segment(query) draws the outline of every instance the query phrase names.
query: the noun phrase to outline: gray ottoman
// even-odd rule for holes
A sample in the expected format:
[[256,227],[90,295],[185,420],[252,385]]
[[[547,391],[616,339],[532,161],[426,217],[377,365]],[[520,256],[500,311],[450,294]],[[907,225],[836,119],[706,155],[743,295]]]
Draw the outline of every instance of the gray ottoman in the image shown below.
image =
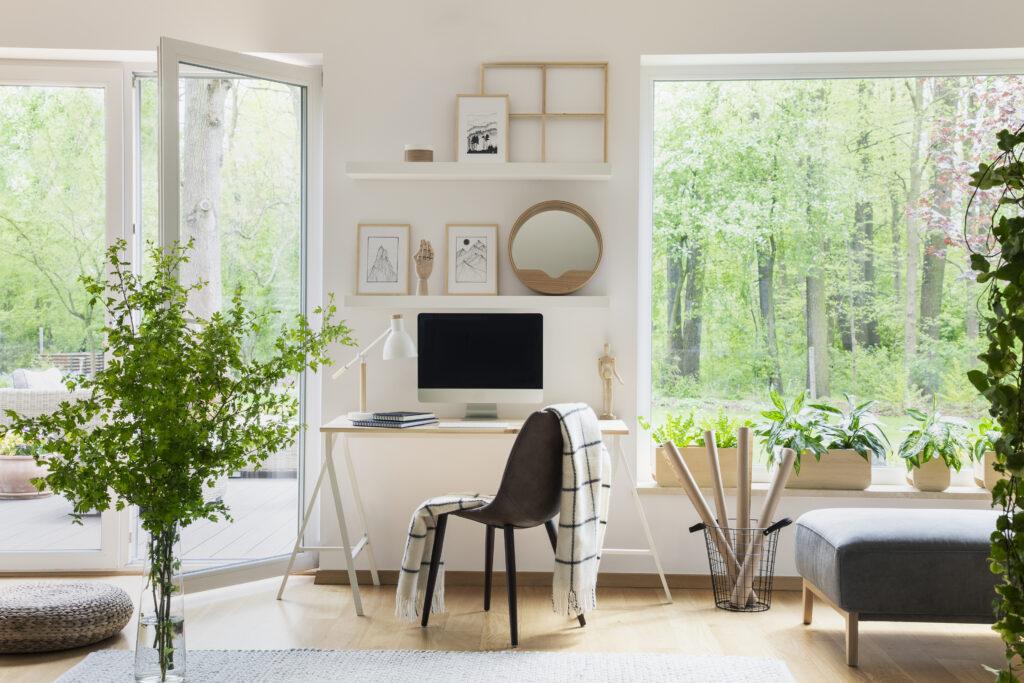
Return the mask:
[[804,624],[811,624],[814,595],[830,605],[846,618],[847,664],[857,666],[857,630],[859,621],[913,621],[978,623],[994,623],[994,588],[1001,579],[989,571],[990,534],[994,531],[998,512],[983,510],[856,508],[836,508],[810,511],[798,519],[795,533],[796,567],[803,580]]
[[11,584],[0,586],[0,653],[24,653],[63,650],[95,643],[119,633],[129,621],[134,611],[132,601],[123,589],[94,581],[76,581],[72,582],[44,582]]

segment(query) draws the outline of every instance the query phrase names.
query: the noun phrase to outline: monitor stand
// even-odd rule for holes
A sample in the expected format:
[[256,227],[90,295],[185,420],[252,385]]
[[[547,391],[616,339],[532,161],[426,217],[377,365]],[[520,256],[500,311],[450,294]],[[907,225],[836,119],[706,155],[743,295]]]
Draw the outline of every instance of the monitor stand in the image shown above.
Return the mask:
[[496,403],[467,403],[466,413],[464,419],[469,420],[495,420],[498,416]]

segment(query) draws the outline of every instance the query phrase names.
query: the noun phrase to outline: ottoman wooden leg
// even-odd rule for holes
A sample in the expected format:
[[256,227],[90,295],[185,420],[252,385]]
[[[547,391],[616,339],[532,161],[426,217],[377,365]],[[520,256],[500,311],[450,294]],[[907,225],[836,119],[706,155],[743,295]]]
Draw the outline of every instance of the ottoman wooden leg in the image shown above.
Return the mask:
[[813,611],[813,593],[809,587],[808,582],[804,578],[802,587],[803,607],[803,623],[807,625],[811,624]]
[[847,666],[858,666],[858,635],[859,617],[858,613],[845,611],[834,603],[810,582],[803,579],[803,619],[805,624],[811,624],[814,597],[816,596],[831,607],[845,619]]
[[859,619],[857,613],[846,613],[846,639],[847,661],[848,666],[854,667],[858,665],[858,633]]

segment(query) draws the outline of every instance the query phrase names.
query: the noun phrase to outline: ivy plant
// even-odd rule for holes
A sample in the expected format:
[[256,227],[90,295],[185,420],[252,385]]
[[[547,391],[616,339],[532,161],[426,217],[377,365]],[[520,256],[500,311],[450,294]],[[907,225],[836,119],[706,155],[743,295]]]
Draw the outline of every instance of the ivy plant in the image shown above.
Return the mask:
[[830,450],[835,449],[853,450],[870,463],[873,457],[884,461],[887,451],[891,446],[878,421],[870,410],[877,401],[868,401],[858,405],[849,394],[843,393],[849,408],[847,412],[824,404],[817,404],[812,407],[824,412],[827,418],[836,417],[838,422],[828,421],[822,429],[825,436],[826,448]]
[[932,410],[928,413],[913,409],[907,409],[907,414],[917,423],[900,428],[908,434],[899,447],[897,454],[905,460],[908,471],[921,466],[933,459],[942,459],[947,466],[959,471],[964,463],[964,454],[971,454],[966,438],[970,426],[962,419],[941,414],[938,410],[937,401],[933,399]]
[[824,413],[818,408],[804,405],[807,392],[801,392],[788,406],[776,391],[770,390],[770,397],[775,409],[760,413],[770,421],[755,427],[755,432],[761,439],[767,455],[768,464],[773,465],[777,462],[781,448],[790,448],[797,454],[794,466],[795,471],[799,472],[801,465],[801,457],[806,452],[813,453],[817,461],[827,452],[826,439],[827,420]]
[[248,311],[238,290],[224,310],[198,320],[188,309],[189,296],[203,288],[204,283],[181,284],[178,280],[179,265],[187,261],[190,246],[149,247],[153,275],[143,279],[123,258],[127,243],[120,241],[107,250],[109,278],[81,277],[92,306],[102,306],[105,321],[105,348],[111,361],[93,377],[71,377],[67,387],[88,391],[88,398],[63,402],[54,413],[27,418],[7,409],[12,424],[6,429],[43,446],[48,455],[46,485],[72,502],[75,522],[88,512],[137,505],[141,524],[149,536],[150,573],[147,577],[156,617],[153,648],[158,652],[162,680],[173,666],[175,626],[170,615],[171,598],[177,589],[172,580],[179,566],[173,552],[181,528],[201,519],[230,519],[223,500],[204,501],[203,489],[248,465],[258,468],[266,457],[292,443],[304,425],[297,423],[298,399],[292,384],[298,373],[331,362],[326,354],[328,343],[353,344],[348,327],[333,321],[334,303],[313,313],[322,317],[319,331],[298,314],[292,324],[282,326],[268,359],[246,356],[247,343],[265,323],[266,316]]
[[[988,346],[979,357],[985,369],[968,371],[967,377],[989,404],[988,410],[1000,435],[991,442],[995,453],[994,470],[1010,476],[997,482],[993,490],[993,506],[1002,509],[992,536],[990,562],[991,570],[1002,577],[994,604],[997,620],[993,627],[1005,643],[1005,668],[998,672],[998,683],[1020,681],[1024,651],[1024,516],[1021,503],[1024,492],[1024,324],[1024,129],[1023,125],[1012,132],[1005,129],[997,134],[998,157],[990,164],[980,164],[971,181],[976,190],[968,207],[967,217],[980,213],[987,216],[988,239],[972,245],[971,266],[979,282],[986,285],[986,306],[982,307],[983,327]],[[981,190],[997,196],[992,206],[978,206]]]

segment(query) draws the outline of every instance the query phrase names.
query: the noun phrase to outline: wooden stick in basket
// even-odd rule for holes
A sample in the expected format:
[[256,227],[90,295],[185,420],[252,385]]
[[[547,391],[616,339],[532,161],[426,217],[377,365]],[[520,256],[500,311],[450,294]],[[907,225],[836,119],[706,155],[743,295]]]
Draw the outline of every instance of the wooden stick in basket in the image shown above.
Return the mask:
[[[737,509],[736,528],[743,529],[750,527],[751,479],[751,460],[752,430],[748,427],[739,427],[737,435]],[[738,558],[745,557],[747,534],[739,531],[736,540],[736,554]]]
[[[720,463],[714,431],[706,430],[704,434],[704,441],[709,462],[712,485],[712,490],[716,506],[718,526],[723,527],[729,527],[729,522],[724,493],[724,488],[721,474]],[[743,557],[738,552],[738,557]]]
[[[782,448],[782,461],[772,480],[767,496],[758,521],[758,528],[765,529],[770,525],[785,486],[792,471],[796,457],[796,452],[788,448]],[[738,606],[744,604],[742,596],[747,595],[746,604],[750,604],[753,584],[754,573],[760,562],[764,539],[753,535],[744,555],[742,568],[731,595],[731,603]]]
[[704,524],[708,527],[708,532],[729,568],[729,574],[736,577],[741,567],[730,543],[720,530],[712,513],[697,484],[676,447],[672,442],[666,442],[661,447],[667,462],[681,483],[683,488]]

